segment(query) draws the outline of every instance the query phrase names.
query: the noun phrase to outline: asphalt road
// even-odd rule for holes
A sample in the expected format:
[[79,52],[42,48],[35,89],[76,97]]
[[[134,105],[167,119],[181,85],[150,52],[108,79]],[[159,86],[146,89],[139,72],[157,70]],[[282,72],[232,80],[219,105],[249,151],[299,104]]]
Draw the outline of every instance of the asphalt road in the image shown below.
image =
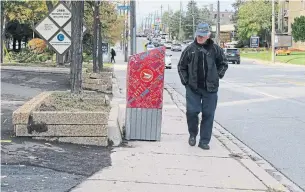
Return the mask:
[[[227,72],[220,84],[218,107],[216,113],[215,120],[249,147],[255,151],[272,164],[280,171],[305,190],[305,87],[305,67],[292,65],[278,66],[264,65],[242,60],[240,65],[230,64]],[[182,52],[173,52],[172,61],[173,69],[167,69],[165,73],[165,83],[172,87],[183,96],[185,97],[185,88],[181,85],[177,70],[177,64]],[[138,46],[142,46],[144,39],[138,39]]]
[[13,136],[12,118],[12,112],[25,102],[43,91],[62,90],[68,90],[69,86],[68,81],[69,75],[62,74],[58,74],[26,72],[22,72],[1,70],[1,164],[1,191],[6,192],[64,192],[68,191],[83,180],[102,168],[106,167],[111,165],[110,152],[108,148],[56,143],[32,140],[31,138],[18,138]]

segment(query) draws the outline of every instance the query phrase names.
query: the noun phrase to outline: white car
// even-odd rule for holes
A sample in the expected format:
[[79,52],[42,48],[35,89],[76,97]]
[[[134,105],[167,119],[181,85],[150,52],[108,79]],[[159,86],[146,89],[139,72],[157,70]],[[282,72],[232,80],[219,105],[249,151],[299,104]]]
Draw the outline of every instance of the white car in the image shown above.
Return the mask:
[[172,45],[172,42],[171,41],[167,41],[166,43],[165,41],[164,47],[165,45],[166,49],[171,49]]
[[176,43],[172,45],[171,50],[172,51],[182,51],[182,45],[178,43]]
[[173,55],[166,53],[165,56],[165,68],[167,69],[171,69],[172,67],[171,62],[172,64],[171,60],[171,56]]
[[148,44],[147,47],[147,51],[154,49],[156,47],[152,44]]

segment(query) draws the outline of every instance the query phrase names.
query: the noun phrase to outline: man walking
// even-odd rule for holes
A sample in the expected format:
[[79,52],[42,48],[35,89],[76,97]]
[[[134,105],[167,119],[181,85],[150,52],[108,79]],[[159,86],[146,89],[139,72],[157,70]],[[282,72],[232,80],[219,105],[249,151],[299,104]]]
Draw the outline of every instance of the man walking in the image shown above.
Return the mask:
[[116,53],[114,49],[112,47],[111,49],[111,63],[114,62],[115,64],[115,58],[114,58],[116,55]]
[[190,135],[189,140],[189,145],[194,146],[196,145],[196,137],[198,134],[198,122],[199,124],[198,114],[202,111],[202,120],[200,124],[200,138],[198,146],[199,147],[205,150],[210,150],[209,143],[211,139],[214,117],[217,104],[218,95],[217,95],[219,84],[219,79],[223,78],[228,67],[228,65],[223,50],[217,45],[213,41],[210,37],[211,35],[210,26],[205,23],[199,23],[196,29],[196,40],[188,46],[182,53],[178,66],[178,72],[182,83],[186,88],[186,114],[188,129]]

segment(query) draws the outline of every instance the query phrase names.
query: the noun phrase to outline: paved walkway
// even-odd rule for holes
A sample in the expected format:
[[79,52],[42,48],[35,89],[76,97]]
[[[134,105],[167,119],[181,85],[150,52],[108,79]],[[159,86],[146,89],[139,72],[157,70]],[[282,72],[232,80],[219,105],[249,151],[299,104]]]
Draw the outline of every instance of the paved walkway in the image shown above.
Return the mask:
[[[230,152],[219,140],[213,137],[210,145],[212,150],[204,151],[197,147],[190,147],[187,141],[188,139],[187,126],[184,113],[180,110],[172,100],[167,91],[164,91],[164,100],[163,115],[162,134],[160,142],[152,142],[138,141],[128,142],[128,147],[120,147],[114,148],[111,156],[112,162],[112,166],[101,170],[73,189],[72,192],[128,192],[154,192],[158,191],[177,192],[228,192],[251,191],[269,191],[266,183],[262,178],[256,176],[249,170],[238,160]],[[126,64],[115,64],[115,74],[119,81],[119,86],[123,86],[125,82]],[[125,88],[121,87],[125,96]],[[283,186],[278,185],[279,189]]]

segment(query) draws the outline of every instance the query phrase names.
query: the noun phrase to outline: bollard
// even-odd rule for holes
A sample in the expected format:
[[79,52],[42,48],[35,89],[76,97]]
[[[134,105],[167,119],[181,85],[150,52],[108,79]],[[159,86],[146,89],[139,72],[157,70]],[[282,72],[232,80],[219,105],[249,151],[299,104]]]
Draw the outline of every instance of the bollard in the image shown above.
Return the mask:
[[162,47],[130,56],[128,63],[127,75],[126,118],[126,133],[125,138],[128,140],[139,140],[160,141],[161,137],[162,114],[163,100],[164,77],[165,61],[165,47]]

